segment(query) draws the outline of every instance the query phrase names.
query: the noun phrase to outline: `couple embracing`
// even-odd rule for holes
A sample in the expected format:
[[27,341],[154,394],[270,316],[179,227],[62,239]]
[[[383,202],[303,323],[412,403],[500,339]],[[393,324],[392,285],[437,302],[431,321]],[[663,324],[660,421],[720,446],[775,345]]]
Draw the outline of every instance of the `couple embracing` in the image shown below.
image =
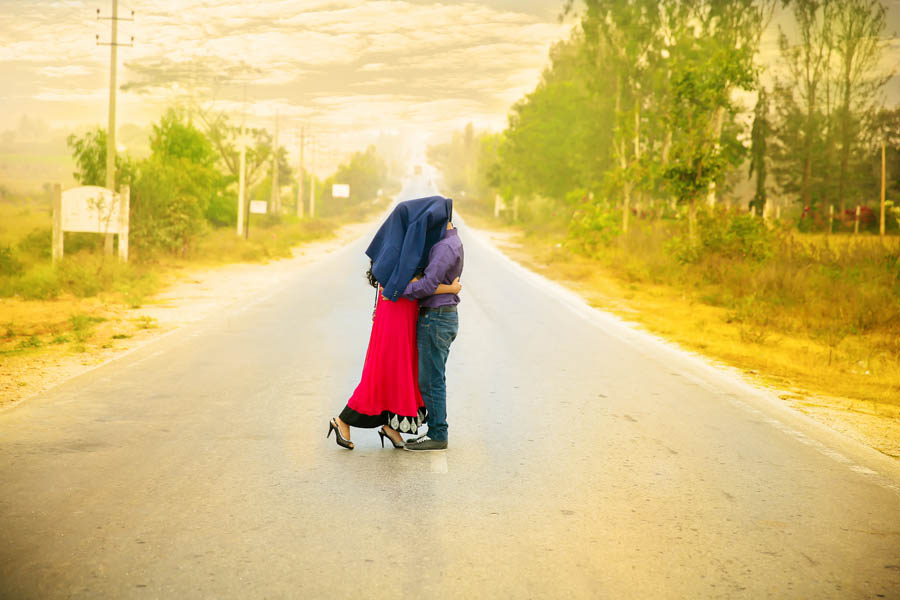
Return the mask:
[[[352,450],[350,427],[378,428],[383,447],[386,437],[395,448],[413,451],[433,451],[447,449],[446,392],[445,369],[451,343],[455,340],[458,329],[459,278],[463,268],[463,247],[452,222],[452,200],[438,196],[400,202],[380,228],[366,251],[372,263],[366,277],[376,290],[372,329],[361,380],[342,412],[329,423],[328,436],[334,431],[337,445]],[[418,434],[423,423],[427,423],[427,433],[404,442],[402,434]]]

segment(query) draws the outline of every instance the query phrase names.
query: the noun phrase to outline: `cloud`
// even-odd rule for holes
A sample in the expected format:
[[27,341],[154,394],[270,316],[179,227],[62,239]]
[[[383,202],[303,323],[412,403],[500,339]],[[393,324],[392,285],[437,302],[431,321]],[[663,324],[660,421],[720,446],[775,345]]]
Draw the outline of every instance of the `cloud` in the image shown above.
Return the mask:
[[[518,10],[516,1],[436,3],[413,0],[130,0],[128,9],[135,9],[135,22],[121,22],[120,39],[136,38],[134,46],[120,49],[120,122],[147,122],[156,118],[163,104],[188,94],[203,96],[218,109],[235,113],[241,110],[246,86],[248,119],[270,119],[275,113],[324,131],[401,130],[413,127],[439,132],[473,121],[503,126],[509,104],[538,81],[551,43],[567,35],[571,25],[563,25],[535,8],[541,3],[529,1],[527,10]],[[36,0],[22,0],[12,10],[16,17],[0,23],[0,78],[16,69],[16,98],[30,96],[35,111],[48,104],[71,103],[74,114],[104,115],[109,49],[97,46],[93,37],[109,40],[109,21],[97,21],[93,6],[74,1],[47,3]],[[83,80],[75,91],[45,87],[48,78],[62,80],[68,77],[94,78],[97,90],[85,89]]]
[[51,66],[40,68],[40,73],[48,77],[55,78],[71,77],[75,76],[92,74],[93,70],[81,65],[64,65],[62,66]]

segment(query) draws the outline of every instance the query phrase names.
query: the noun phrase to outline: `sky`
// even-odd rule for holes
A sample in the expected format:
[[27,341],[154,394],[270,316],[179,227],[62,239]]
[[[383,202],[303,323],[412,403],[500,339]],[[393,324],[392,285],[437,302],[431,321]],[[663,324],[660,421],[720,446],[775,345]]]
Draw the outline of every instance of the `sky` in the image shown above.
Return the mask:
[[[193,97],[201,99],[202,106],[271,130],[278,114],[282,142],[295,154],[301,125],[319,140],[324,165],[385,136],[402,135],[428,144],[472,122],[477,129],[503,129],[511,105],[534,88],[546,63],[550,45],[569,35],[575,19],[558,20],[563,0],[499,0],[430,2],[425,0],[121,0],[119,16],[135,20],[120,22],[120,43],[134,38],[134,46],[119,48],[118,124],[150,125],[167,105]],[[108,122],[109,47],[96,44],[110,41],[110,21],[96,18],[110,16],[112,0],[0,0],[0,131],[15,128],[22,115],[43,120],[52,129],[74,130]],[[900,32],[900,0],[889,0],[889,36]],[[900,65],[900,44],[894,38],[884,63]],[[888,96],[900,101],[900,76],[888,87]],[[764,54],[777,55],[773,34],[764,39]]]
[[[290,145],[302,125],[318,138],[322,152],[360,149],[380,135],[409,134],[425,143],[472,122],[476,128],[503,129],[510,105],[536,86],[552,43],[568,35],[574,21],[559,23],[560,1],[488,0],[481,2],[427,2],[420,0],[350,1],[329,0],[121,0],[118,14],[135,20],[120,22],[119,41],[128,43],[134,35],[134,46],[119,48],[119,83],[126,88],[118,93],[117,123],[146,125],[155,120],[166,105],[192,96],[204,98],[202,105],[271,129],[278,114],[282,143]],[[104,18],[111,14],[111,0],[0,0],[0,40],[0,105],[0,131],[15,127],[22,114],[43,119],[49,127],[70,129],[107,122],[110,48],[95,43],[110,40],[110,21],[97,21],[96,8]]]

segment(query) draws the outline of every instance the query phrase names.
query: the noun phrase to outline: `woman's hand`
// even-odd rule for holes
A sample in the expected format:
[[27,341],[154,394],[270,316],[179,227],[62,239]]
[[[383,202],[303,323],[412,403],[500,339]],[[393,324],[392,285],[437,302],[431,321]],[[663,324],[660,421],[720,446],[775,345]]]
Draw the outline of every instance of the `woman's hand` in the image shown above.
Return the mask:
[[461,291],[462,287],[459,280],[459,277],[456,277],[451,284],[440,284],[435,291],[435,295],[442,294],[457,294]]
[[459,277],[456,277],[450,285],[451,291],[452,289],[451,293],[456,294],[460,292],[462,288]]

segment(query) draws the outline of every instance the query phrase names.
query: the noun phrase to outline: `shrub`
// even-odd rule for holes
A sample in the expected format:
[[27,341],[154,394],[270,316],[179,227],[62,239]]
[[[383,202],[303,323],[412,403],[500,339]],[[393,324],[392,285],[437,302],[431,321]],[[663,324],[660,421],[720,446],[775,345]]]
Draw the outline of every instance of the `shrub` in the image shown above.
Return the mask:
[[52,247],[52,227],[35,228],[23,238],[19,242],[18,247],[19,251],[36,259],[43,260],[51,259]]
[[569,225],[568,236],[574,249],[584,254],[593,255],[605,247],[609,247],[616,238],[621,234],[620,215],[614,212],[608,211],[596,204],[586,203],[576,210]]
[[61,291],[61,285],[55,269],[50,265],[41,265],[26,273],[19,279],[13,282],[12,292],[27,300],[46,300],[56,298]]
[[23,264],[14,255],[11,247],[7,246],[0,246],[0,276],[4,276],[11,277],[20,275],[23,270]]
[[76,296],[81,297],[88,297],[95,296],[104,289],[102,259],[88,260],[88,257],[83,257],[79,260],[65,260],[58,266],[58,278],[62,286]]

